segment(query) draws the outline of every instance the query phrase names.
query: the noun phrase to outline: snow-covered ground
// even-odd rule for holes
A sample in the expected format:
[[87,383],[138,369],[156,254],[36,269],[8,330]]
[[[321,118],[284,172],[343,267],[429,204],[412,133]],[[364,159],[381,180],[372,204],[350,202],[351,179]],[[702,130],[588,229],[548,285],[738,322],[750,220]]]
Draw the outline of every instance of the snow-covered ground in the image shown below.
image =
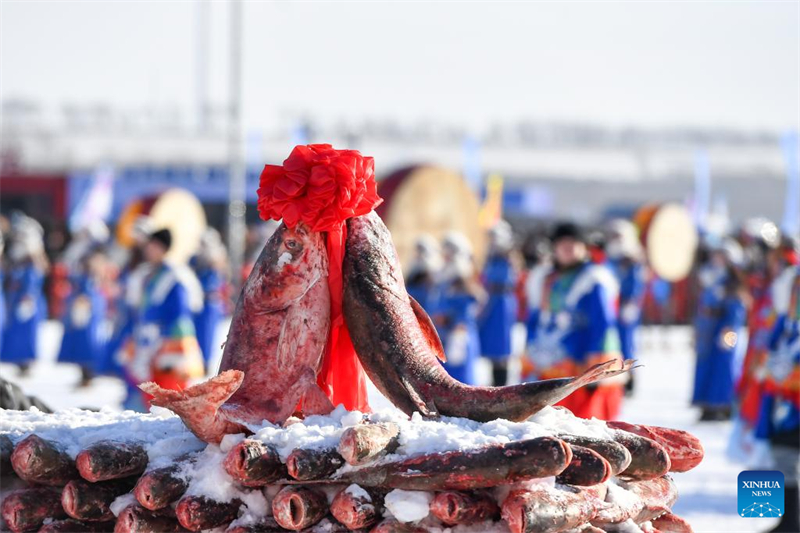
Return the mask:
[[702,463],[692,471],[674,476],[680,491],[680,497],[674,509],[675,513],[687,519],[698,533],[715,533],[764,532],[775,526],[777,519],[755,518],[742,518],[737,513],[737,478],[740,471],[748,469],[748,465],[735,462],[725,455],[732,428],[732,422],[698,422],[699,410],[689,407],[694,366],[691,329],[687,328],[668,328],[650,327],[641,332],[641,361],[644,366],[636,371],[636,390],[633,398],[625,403],[621,418],[627,422],[666,426],[686,430],[699,437],[705,449],[705,457]]
[[[766,531],[774,526],[775,519],[740,518],[737,513],[737,476],[747,465],[735,463],[726,456],[725,451],[732,428],[730,422],[697,423],[699,412],[689,406],[690,390],[693,371],[691,332],[686,328],[647,328],[642,331],[640,360],[644,367],[636,369],[637,385],[634,397],[626,402],[622,416],[625,421],[667,426],[688,430],[700,438],[707,452],[703,463],[693,471],[675,476],[681,494],[675,512],[689,520],[698,533],[724,532],[729,533]],[[119,409],[125,393],[123,383],[112,378],[98,378],[89,388],[75,389],[80,374],[76,366],[53,364],[61,332],[57,323],[47,323],[43,329],[41,337],[40,357],[28,377],[19,378],[14,367],[0,363],[0,376],[17,383],[29,394],[35,395],[54,408],[78,407],[97,408],[104,406]]]

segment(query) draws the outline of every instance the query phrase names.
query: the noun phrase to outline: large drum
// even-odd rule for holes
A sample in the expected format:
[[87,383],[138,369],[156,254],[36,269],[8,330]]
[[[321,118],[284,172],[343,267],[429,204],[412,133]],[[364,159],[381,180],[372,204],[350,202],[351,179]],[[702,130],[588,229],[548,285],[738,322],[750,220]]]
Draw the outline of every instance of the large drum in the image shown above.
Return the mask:
[[634,216],[634,223],[638,226],[649,265],[655,274],[666,281],[675,282],[685,279],[691,271],[694,261],[699,239],[696,227],[689,211],[679,204],[668,203],[656,205],[648,205],[640,209]]
[[186,263],[197,252],[201,237],[207,226],[205,212],[199,200],[189,191],[178,188],[174,188],[157,195],[135,200],[122,211],[117,227],[117,239],[123,246],[130,247],[134,244],[133,230],[134,224],[140,216],[147,216],[152,220],[154,229],[169,229],[172,236],[172,244],[166,258],[173,263]]
[[485,230],[480,226],[479,219],[480,204],[476,195],[458,173],[438,167],[423,165],[408,167],[397,171],[379,182],[378,191],[385,202],[376,210],[390,230],[402,264],[406,268],[413,258],[415,242],[420,234],[427,233],[440,240],[448,231],[460,231],[472,242],[476,260],[481,265],[485,252]]

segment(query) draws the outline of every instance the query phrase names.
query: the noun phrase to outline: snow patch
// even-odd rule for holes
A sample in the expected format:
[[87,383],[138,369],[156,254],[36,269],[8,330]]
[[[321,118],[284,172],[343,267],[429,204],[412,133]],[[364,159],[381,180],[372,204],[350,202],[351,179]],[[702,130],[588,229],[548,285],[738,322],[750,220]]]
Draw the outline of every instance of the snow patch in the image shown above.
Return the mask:
[[[610,438],[612,432],[606,428],[604,422],[597,420],[585,420],[576,417],[566,410],[547,407],[528,422],[513,422],[506,420],[499,420],[483,423],[461,418],[443,417],[437,420],[423,419],[419,413],[415,413],[409,418],[397,409],[382,409],[369,416],[372,422],[392,422],[400,426],[399,447],[394,454],[386,456],[383,461],[397,460],[399,456],[413,456],[430,453],[471,450],[494,444],[505,444],[511,442],[567,433],[577,435]],[[362,422],[365,414],[357,411],[347,411],[341,405],[328,415],[308,417],[304,420],[293,420],[282,427],[266,423],[251,437],[273,446],[284,462],[292,451],[298,448],[318,449],[335,448],[345,430]],[[360,468],[344,465],[342,472]]]
[[614,503],[623,508],[633,508],[641,503],[641,498],[636,494],[621,487],[612,481],[612,482],[607,483],[607,489],[606,501],[610,503]]
[[141,443],[147,450],[151,467],[169,464],[178,456],[203,449],[205,444],[194,436],[177,416],[166,410],[155,410],[149,414],[136,413],[132,411],[116,412],[106,408],[96,412],[77,409],[66,409],[53,414],[47,414],[33,408],[27,411],[0,410],[0,434],[7,434],[14,444],[34,433],[43,438],[59,444],[65,452],[73,458],[83,449],[101,440],[115,440]]
[[121,512],[128,507],[132,505],[136,505],[137,501],[133,493],[127,493],[117,497],[111,504],[109,508],[115,517],[118,517]]
[[631,518],[626,521],[615,525],[615,530],[619,533],[643,533],[643,531]]
[[416,522],[427,517],[429,513],[430,504],[433,499],[433,494],[428,492],[418,491],[410,491],[395,489],[388,493],[385,498],[384,503],[387,510],[400,522]]
[[359,498],[366,502],[372,502],[372,499],[369,493],[357,484],[352,484],[345,489],[346,493],[350,494],[356,498]]

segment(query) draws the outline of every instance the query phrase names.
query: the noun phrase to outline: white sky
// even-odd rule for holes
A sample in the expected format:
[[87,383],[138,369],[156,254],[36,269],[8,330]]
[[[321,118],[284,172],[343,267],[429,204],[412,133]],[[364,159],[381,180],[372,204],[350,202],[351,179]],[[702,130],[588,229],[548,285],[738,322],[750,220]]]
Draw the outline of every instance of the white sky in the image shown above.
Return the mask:
[[[679,124],[780,129],[797,128],[800,121],[800,1],[762,2],[594,2],[524,3],[244,2],[244,114],[246,127],[270,129],[288,112],[301,112],[324,118],[396,117],[403,120],[430,118],[459,122],[476,129],[495,119],[570,119],[613,125],[653,126]],[[31,97],[53,107],[65,102],[106,102],[130,107],[177,104],[189,114],[197,103],[196,46],[198,2],[194,1],[0,1],[0,97]],[[209,94],[219,103],[226,95],[227,4],[210,5]]]

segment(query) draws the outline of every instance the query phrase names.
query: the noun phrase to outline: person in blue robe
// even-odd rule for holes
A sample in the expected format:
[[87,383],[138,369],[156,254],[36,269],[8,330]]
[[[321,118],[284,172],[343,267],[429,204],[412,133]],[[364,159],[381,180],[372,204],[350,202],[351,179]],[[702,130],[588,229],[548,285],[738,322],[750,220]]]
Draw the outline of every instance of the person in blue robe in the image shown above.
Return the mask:
[[80,366],[82,374],[80,385],[87,386],[91,381],[103,359],[106,349],[106,334],[104,326],[108,307],[106,297],[101,287],[105,256],[100,250],[93,250],[80,263],[79,270],[70,277],[71,290],[66,302],[63,319],[64,333],[58,357],[59,362],[76,364]]
[[492,362],[493,386],[503,386],[507,384],[509,359],[512,354],[512,330],[517,319],[518,307],[517,297],[515,293],[519,272],[512,259],[513,249],[513,234],[509,224],[501,219],[489,232],[489,252],[482,274],[482,282],[488,297],[479,317],[480,342],[482,355]]
[[790,265],[773,281],[772,298],[776,316],[776,320],[770,336],[763,397],[756,432],[757,438],[768,442],[774,469],[784,473],[784,512],[779,523],[771,532],[778,533],[800,531],[800,492],[798,488],[800,473],[800,266]]
[[18,365],[22,374],[27,373],[28,367],[36,359],[37,338],[40,324],[46,316],[46,303],[42,292],[46,267],[41,226],[31,218],[25,217],[13,223],[9,249],[10,264],[4,288],[7,311],[7,316],[2,333],[3,338],[0,360]]
[[163,229],[153,232],[144,249],[146,263],[141,271],[145,274],[139,278],[140,288],[135,291],[139,297],[135,304],[132,339],[125,366],[129,392],[124,406],[129,409],[146,411],[150,399],[135,387],[142,382],[153,381],[163,388],[181,390],[187,388],[192,380],[204,376],[204,367],[202,357],[195,333],[191,314],[200,307],[194,301],[200,285],[189,269],[171,265],[164,260],[172,241],[170,230]]
[[110,302],[111,314],[111,332],[107,342],[104,356],[98,367],[98,373],[118,377],[125,378],[125,371],[123,361],[126,357],[127,345],[132,335],[138,305],[141,298],[141,281],[149,269],[144,257],[144,249],[154,229],[152,219],[142,214],[134,222],[131,233],[133,240],[132,246],[125,253],[122,268],[116,280],[116,291]]
[[210,227],[202,237],[199,253],[190,261],[190,266],[194,271],[200,283],[203,293],[203,305],[201,310],[193,314],[193,318],[197,339],[200,347],[207,370],[212,358],[218,351],[219,343],[215,344],[217,328],[225,313],[225,304],[223,296],[223,292],[226,282],[227,257],[219,233]]
[[405,278],[406,289],[409,295],[417,301],[424,310],[431,314],[436,306],[437,294],[437,281],[440,275],[442,261],[438,243],[431,235],[423,234],[416,239],[415,246],[415,256]]
[[[593,263],[589,256],[584,231],[573,223],[560,223],[553,230],[551,240],[553,244],[553,265],[533,269],[528,281],[528,302],[529,308],[527,361],[529,370],[526,378],[531,380],[572,377],[597,364],[612,360],[621,362],[615,304],[619,289],[614,276],[606,266]],[[619,412],[623,394],[621,381],[614,378],[578,390],[557,404],[568,408],[577,416],[585,418],[615,419]]]
[[[621,219],[617,219],[610,222],[608,226],[610,235],[606,249],[607,262],[619,285],[618,318],[617,325],[620,341],[620,347],[624,360],[631,360],[636,358],[636,333],[640,324],[646,288],[647,278],[646,268],[643,262],[643,252],[635,226],[631,222]],[[626,392],[632,393],[634,386],[634,381],[631,373],[626,384]]]
[[747,315],[747,297],[745,283],[738,266],[745,259],[741,247],[732,239],[726,239],[722,244],[711,251],[709,262],[698,273],[701,289],[694,326],[695,332],[696,365],[692,404],[701,408],[701,421],[726,420],[731,416],[734,397],[735,365],[744,346],[744,331]]
[[471,245],[467,239],[459,233],[451,232],[442,241],[443,263],[434,315],[434,320],[443,344],[447,361],[442,365],[452,377],[466,384],[477,385],[476,364],[480,355],[480,342],[477,323],[478,311],[483,299],[482,290],[475,276],[474,264]]

